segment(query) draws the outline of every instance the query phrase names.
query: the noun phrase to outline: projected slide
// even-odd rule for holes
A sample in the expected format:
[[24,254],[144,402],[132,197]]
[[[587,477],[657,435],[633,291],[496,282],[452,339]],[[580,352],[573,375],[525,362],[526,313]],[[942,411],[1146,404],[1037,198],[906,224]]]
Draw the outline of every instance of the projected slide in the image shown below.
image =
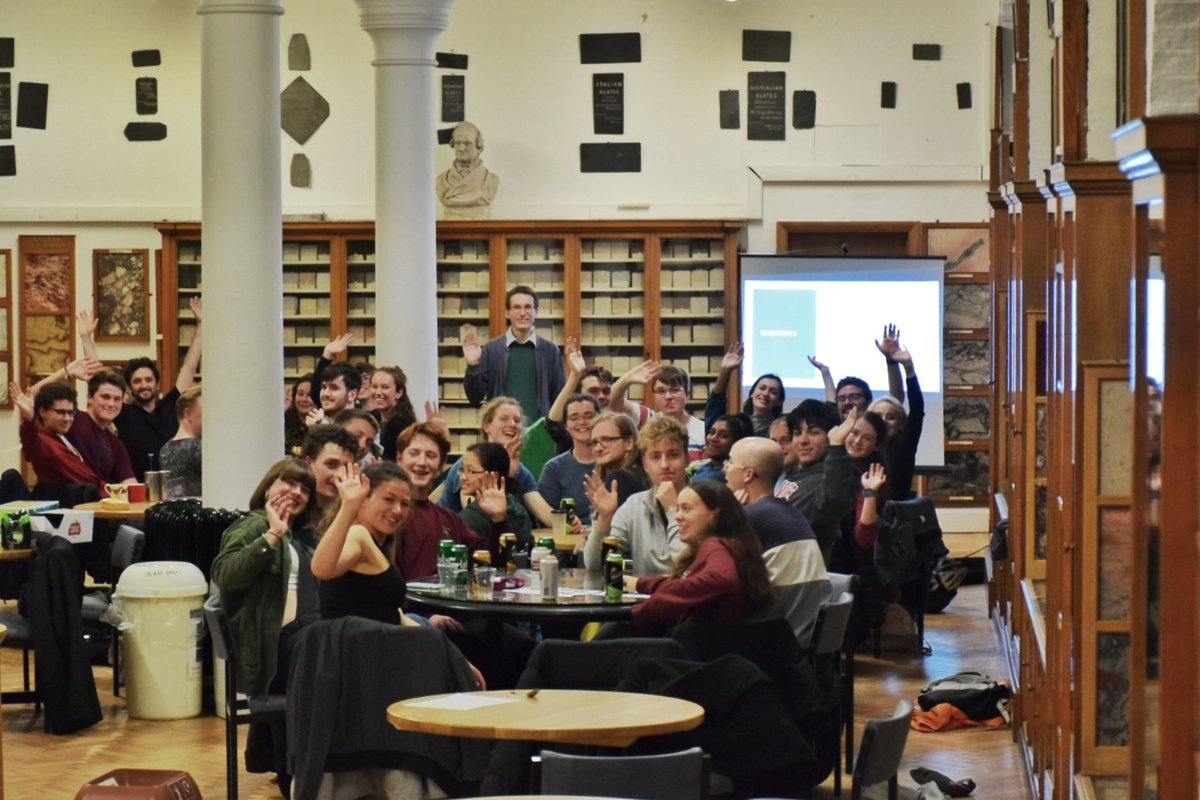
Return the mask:
[[894,324],[900,329],[902,346],[911,352],[926,402],[926,415],[917,464],[940,465],[943,459],[942,412],[942,259],[922,258],[807,257],[743,255],[741,261],[742,339],[746,350],[741,372],[743,398],[757,377],[770,372],[783,379],[789,408],[805,398],[825,399],[822,375],[807,359],[811,354],[830,367],[835,382],[848,374],[866,380],[877,398],[888,393],[886,363],[874,344],[885,324]]

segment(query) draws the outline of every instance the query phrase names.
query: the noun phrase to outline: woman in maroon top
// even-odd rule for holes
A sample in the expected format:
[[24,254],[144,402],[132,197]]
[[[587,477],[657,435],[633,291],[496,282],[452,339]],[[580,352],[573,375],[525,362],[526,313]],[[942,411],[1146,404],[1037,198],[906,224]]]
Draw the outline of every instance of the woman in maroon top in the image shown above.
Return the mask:
[[651,594],[649,599],[633,608],[633,626],[642,631],[661,631],[680,622],[735,622],[744,620],[769,607],[772,601],[772,592],[758,539],[751,528],[741,506],[727,487],[714,481],[702,480],[689,484],[678,496],[676,518],[680,538],[687,546],[679,555],[669,577],[625,577],[626,590]]

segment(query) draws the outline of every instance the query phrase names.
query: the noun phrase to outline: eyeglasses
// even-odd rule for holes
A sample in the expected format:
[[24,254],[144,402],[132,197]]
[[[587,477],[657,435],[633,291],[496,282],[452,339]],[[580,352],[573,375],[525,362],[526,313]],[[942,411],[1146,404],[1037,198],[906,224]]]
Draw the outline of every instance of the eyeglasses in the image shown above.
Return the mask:
[[836,400],[839,402],[859,402],[865,399],[866,395],[862,393],[851,393],[849,394],[843,394],[837,395]]
[[653,394],[657,396],[665,396],[673,394],[686,394],[686,390],[681,386],[665,387],[661,386],[654,389]]
[[48,411],[57,415],[65,417],[69,417],[74,416],[77,412],[77,410],[73,408],[49,408]]
[[734,469],[741,469],[743,470],[750,469],[750,467],[743,465],[736,464],[730,460],[727,460],[722,466],[723,472],[727,472]]
[[598,437],[594,436],[591,440],[590,446],[595,447],[601,445],[606,447],[623,440],[629,437],[618,436]]
[[460,473],[469,476],[473,476],[485,474],[486,470],[479,468],[466,466],[460,467]]

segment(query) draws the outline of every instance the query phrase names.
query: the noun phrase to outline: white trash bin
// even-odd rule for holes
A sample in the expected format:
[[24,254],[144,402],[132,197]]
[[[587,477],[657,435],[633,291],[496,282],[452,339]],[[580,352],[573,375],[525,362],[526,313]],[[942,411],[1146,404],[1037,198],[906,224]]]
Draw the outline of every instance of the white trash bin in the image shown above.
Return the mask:
[[202,665],[201,650],[203,623],[202,605],[208,588],[203,575],[197,567],[186,562],[160,561],[134,564],[125,569],[118,583],[116,593],[120,598],[125,620],[122,626],[122,659],[126,674],[128,714],[132,719],[178,719],[198,716],[201,710]]

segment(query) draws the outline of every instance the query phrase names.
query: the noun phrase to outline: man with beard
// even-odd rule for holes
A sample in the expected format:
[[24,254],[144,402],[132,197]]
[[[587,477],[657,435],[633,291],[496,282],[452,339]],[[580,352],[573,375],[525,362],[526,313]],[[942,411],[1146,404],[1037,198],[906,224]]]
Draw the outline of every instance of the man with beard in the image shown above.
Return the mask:
[[[194,296],[190,304],[196,325],[195,332],[171,391],[160,398],[159,393],[160,374],[157,366],[151,359],[144,357],[131,359],[123,370],[123,377],[129,391],[131,402],[125,403],[116,419],[117,434],[127,450],[137,480],[142,482],[146,471],[155,469],[156,456],[164,445],[175,436],[178,429],[176,405],[180,392],[189,388],[194,384],[201,357],[202,345],[202,311],[200,299]],[[78,313],[78,327],[84,355],[89,358],[96,358],[94,339],[96,321],[88,311]]]

